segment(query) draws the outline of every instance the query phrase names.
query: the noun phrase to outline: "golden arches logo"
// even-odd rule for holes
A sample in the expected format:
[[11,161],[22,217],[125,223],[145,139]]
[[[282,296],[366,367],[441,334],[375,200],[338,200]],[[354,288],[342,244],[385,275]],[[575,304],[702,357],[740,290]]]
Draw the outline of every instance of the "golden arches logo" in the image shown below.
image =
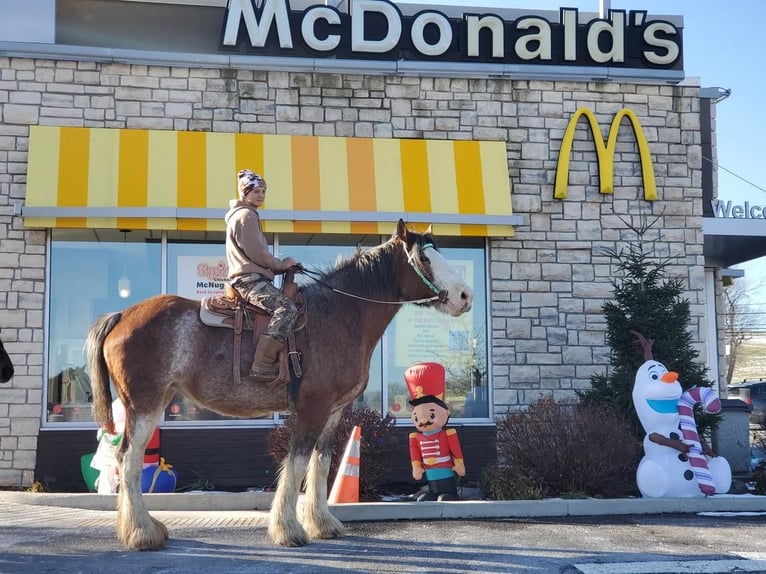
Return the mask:
[[563,138],[556,173],[554,192],[554,198],[563,199],[567,197],[569,166],[574,137],[578,122],[581,116],[586,116],[595,143],[598,161],[600,188],[600,193],[605,194],[612,193],[614,188],[614,163],[617,139],[620,125],[623,118],[627,117],[630,121],[637,143],[641,165],[644,188],[644,199],[653,201],[658,199],[653,165],[648,143],[639,120],[632,110],[625,108],[616,113],[611,123],[606,143],[602,135],[600,126],[593,112],[586,108],[579,108],[570,119]]

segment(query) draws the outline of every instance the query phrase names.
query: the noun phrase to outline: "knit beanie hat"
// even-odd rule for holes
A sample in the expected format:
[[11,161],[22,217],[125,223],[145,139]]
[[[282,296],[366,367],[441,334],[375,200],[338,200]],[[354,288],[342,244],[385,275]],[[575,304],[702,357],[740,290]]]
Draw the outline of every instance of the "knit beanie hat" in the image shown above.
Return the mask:
[[253,188],[261,185],[266,189],[266,182],[261,176],[248,169],[243,169],[238,172],[238,189],[240,197],[244,199],[247,193]]

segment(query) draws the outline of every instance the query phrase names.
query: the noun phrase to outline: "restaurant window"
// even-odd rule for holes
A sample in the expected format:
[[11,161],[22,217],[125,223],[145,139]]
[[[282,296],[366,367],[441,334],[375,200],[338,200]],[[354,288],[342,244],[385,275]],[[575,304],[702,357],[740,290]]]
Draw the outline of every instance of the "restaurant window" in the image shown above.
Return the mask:
[[[387,384],[387,410],[399,418],[409,419],[411,415],[410,399],[404,379],[404,371],[413,364],[423,362],[436,362],[442,364],[446,371],[445,402],[449,405],[452,419],[488,418],[489,409],[489,394],[487,390],[486,301],[485,257],[482,240],[465,240],[459,241],[440,240],[440,250],[452,267],[474,289],[474,303],[471,311],[459,317],[453,317],[416,305],[405,305],[395,317],[385,336],[384,371]],[[460,243],[459,247],[448,247]]]
[[[362,236],[348,235],[297,235],[280,236],[280,252],[285,256],[291,256],[311,271],[325,271],[333,268],[339,257],[351,255],[358,249],[368,249],[379,245],[383,239],[377,235],[366,235]],[[354,407],[368,407],[378,412],[382,412],[381,344],[379,341],[374,350],[371,360],[368,384],[364,392],[354,403]],[[299,275],[296,279],[299,285],[314,281],[306,275]],[[344,375],[338,373],[339,378]]]
[[[187,232],[169,231],[168,235],[167,248],[167,293],[191,299],[200,299],[210,296],[223,294],[228,273],[226,257],[224,232]],[[166,408],[164,414],[164,421],[173,424],[183,424],[195,421],[216,425],[235,424],[234,421],[260,420],[273,421],[273,415],[268,414],[248,419],[228,416],[206,409],[189,398],[177,393]],[[221,328],[221,336],[227,336],[227,328]],[[268,242],[272,242],[274,237],[268,236]]]
[[[91,408],[92,391],[82,348],[89,328],[100,314],[121,310],[163,291],[194,299],[222,292],[226,273],[224,232],[167,231],[164,252],[161,231],[79,230],[56,229],[51,232],[47,407],[46,426],[94,425]],[[446,397],[454,419],[487,419],[490,411],[487,372],[485,241],[479,238],[439,238],[442,254],[475,291],[473,310],[457,319],[417,305],[404,305],[372,353],[368,387],[354,404],[408,420],[410,413],[403,372],[415,362],[432,361],[443,363],[447,372]],[[278,257],[290,256],[310,269],[326,270],[333,267],[338,257],[378,245],[387,238],[381,236],[268,234],[267,239]],[[270,425],[286,415],[282,413],[244,420],[211,412],[179,395],[170,401],[161,424],[188,426]],[[301,274],[296,279],[300,285],[314,280]]]
[[49,310],[46,418],[47,423],[93,422],[92,393],[83,347],[90,325],[102,314],[122,310],[138,302],[161,292],[161,244],[158,232],[91,229],[78,230],[56,229],[51,232]]

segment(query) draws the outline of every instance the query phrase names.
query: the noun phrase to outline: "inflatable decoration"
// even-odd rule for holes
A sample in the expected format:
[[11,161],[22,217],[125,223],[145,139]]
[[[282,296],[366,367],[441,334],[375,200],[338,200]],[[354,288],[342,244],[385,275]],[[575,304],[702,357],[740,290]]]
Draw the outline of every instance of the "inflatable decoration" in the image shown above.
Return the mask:
[[636,478],[638,487],[643,497],[696,497],[728,492],[731,484],[731,471],[728,461],[724,457],[708,456],[704,453],[693,415],[693,407],[698,402],[709,412],[717,412],[721,409],[720,400],[712,389],[693,388],[683,393],[678,373],[669,370],[661,363],[653,359],[651,349],[653,341],[648,340],[638,333],[632,331],[643,348],[645,361],[637,371],[632,396],[634,406],[646,435],[643,442],[644,456],[637,467]]
[[[104,494],[111,494],[116,493],[120,482],[116,457],[116,453],[123,436],[125,424],[125,407],[119,399],[115,399],[112,404],[114,427],[114,434],[109,433],[106,429],[99,429],[97,436],[99,443],[96,453],[82,456],[83,475],[89,490]],[[152,436],[145,450],[143,466],[141,477],[141,488],[143,493],[166,493],[175,491],[177,472],[159,456],[160,446],[160,439],[159,428],[155,428]]]
[[463,457],[457,434],[454,429],[445,429],[450,413],[449,408],[443,400],[445,388],[445,370],[442,365],[435,363],[419,363],[406,369],[404,376],[411,398],[409,402],[413,407],[411,417],[417,431],[409,435],[409,445],[412,470],[412,475],[415,480],[421,480],[425,474],[428,483],[429,491],[418,496],[417,501],[452,500],[458,499],[456,475],[465,476],[465,470]]
[[141,489],[143,493],[171,493],[175,491],[177,479],[177,472],[161,457],[159,463],[150,465],[143,468],[141,476]]

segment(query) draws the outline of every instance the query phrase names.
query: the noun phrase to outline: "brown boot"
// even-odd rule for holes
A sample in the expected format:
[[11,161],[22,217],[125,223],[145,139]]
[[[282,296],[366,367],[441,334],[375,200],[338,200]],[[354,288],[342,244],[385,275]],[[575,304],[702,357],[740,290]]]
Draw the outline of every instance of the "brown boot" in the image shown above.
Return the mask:
[[272,337],[264,334],[260,338],[257,344],[253,363],[250,370],[249,378],[262,382],[270,382],[276,379],[279,375],[278,360],[279,353],[283,346],[283,343]]

